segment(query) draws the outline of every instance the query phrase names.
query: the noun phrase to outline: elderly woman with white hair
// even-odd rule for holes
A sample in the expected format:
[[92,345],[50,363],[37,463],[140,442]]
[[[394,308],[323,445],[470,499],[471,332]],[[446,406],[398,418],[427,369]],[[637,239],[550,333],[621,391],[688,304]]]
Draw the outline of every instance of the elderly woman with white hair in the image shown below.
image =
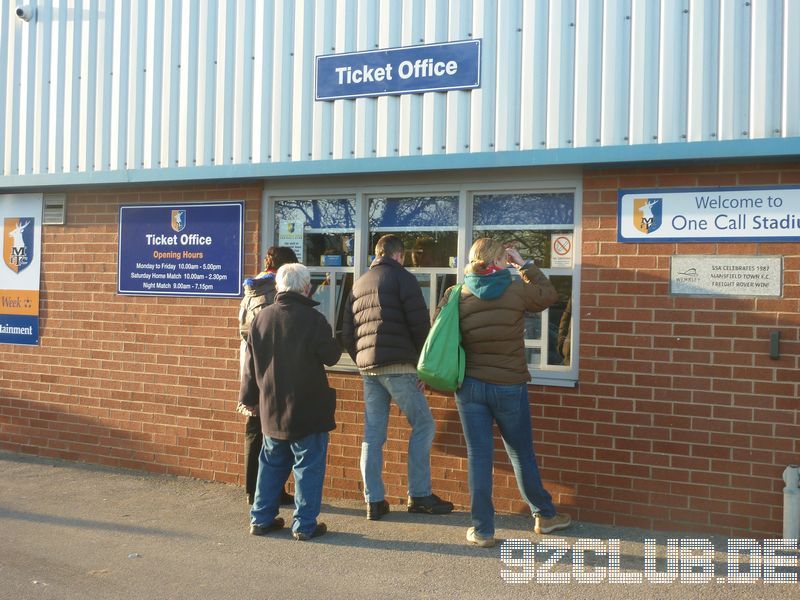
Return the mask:
[[282,528],[285,521],[278,516],[281,493],[290,473],[295,477],[295,508],[291,533],[298,540],[307,540],[324,534],[327,530],[326,524],[317,521],[321,507],[329,432],[335,428],[335,390],[329,386],[324,365],[333,365],[340,359],[341,351],[324,316],[313,307],[319,304],[308,297],[311,288],[309,271],[305,266],[296,263],[283,265],[276,273],[276,294],[274,303],[261,311],[254,319],[247,346],[239,401],[244,405],[258,408],[263,435],[255,497],[251,511],[251,535],[263,535]]

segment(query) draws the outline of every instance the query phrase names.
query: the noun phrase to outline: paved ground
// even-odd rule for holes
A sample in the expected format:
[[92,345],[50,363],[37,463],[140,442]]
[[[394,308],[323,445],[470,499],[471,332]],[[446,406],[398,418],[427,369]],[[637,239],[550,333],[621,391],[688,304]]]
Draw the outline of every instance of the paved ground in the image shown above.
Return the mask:
[[[620,539],[620,572],[634,578],[644,572],[645,538],[656,539],[657,569],[666,573],[666,539],[707,537],[694,534],[663,534],[579,523],[551,543],[573,548],[582,544],[601,543],[604,553],[586,553],[587,567],[583,576],[572,560],[581,553],[568,552],[552,570],[556,577],[568,579],[568,584],[545,583],[544,563],[550,555],[541,544],[555,537],[532,535],[530,519],[519,516],[498,516],[498,537],[507,540],[504,547],[478,549],[462,542],[470,520],[465,512],[439,517],[408,514],[399,506],[380,522],[366,522],[361,503],[324,504],[322,517],[332,532],[311,542],[294,542],[286,530],[264,539],[248,535],[246,506],[241,488],[183,478],[157,476],[0,452],[0,599],[233,598],[555,598],[781,598],[800,597],[800,584],[765,584],[762,577],[752,584],[721,582],[728,575],[726,538],[709,538],[715,549],[711,581],[703,584],[688,583],[689,571],[676,575],[672,584],[654,584],[647,578],[632,584],[610,583],[609,554],[614,555],[612,539]],[[503,556],[520,559],[535,548],[535,568],[503,563]],[[778,568],[797,581],[797,568]],[[580,583],[581,578],[602,578],[601,584]],[[511,539],[519,539],[518,549],[510,553]],[[290,521],[291,510],[282,508],[282,516]],[[695,577],[703,577],[703,567],[695,567]],[[797,552],[784,559],[797,564]],[[521,583],[506,583],[515,576]]]

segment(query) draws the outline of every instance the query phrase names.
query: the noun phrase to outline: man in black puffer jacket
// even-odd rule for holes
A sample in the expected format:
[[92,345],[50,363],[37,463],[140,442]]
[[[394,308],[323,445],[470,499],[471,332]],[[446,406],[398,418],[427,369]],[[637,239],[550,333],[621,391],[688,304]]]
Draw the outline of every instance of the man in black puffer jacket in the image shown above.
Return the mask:
[[382,476],[383,459],[382,451],[387,435],[390,402],[393,398],[411,425],[412,431],[408,445],[408,511],[442,515],[452,511],[453,504],[443,500],[431,492],[430,452],[435,432],[435,425],[426,399],[422,392],[423,387],[416,375],[416,364],[430,327],[429,313],[417,279],[402,266],[404,250],[402,241],[397,236],[387,235],[378,240],[375,250],[377,256],[369,271],[355,282],[346,306],[342,335],[343,344],[361,372],[364,383],[364,436],[360,461],[368,519],[377,520],[389,512],[389,505],[385,498]]

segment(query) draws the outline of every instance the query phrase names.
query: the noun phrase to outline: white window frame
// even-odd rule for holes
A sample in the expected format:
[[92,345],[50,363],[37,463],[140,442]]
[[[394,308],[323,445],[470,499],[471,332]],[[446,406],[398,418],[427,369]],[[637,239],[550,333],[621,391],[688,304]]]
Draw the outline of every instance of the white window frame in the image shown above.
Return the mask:
[[[581,244],[583,192],[581,172],[573,170],[566,172],[555,170],[547,172],[526,169],[526,173],[487,170],[470,174],[471,180],[463,180],[463,173],[438,173],[425,174],[416,179],[430,181],[408,185],[402,182],[409,177],[393,174],[368,177],[337,178],[333,179],[266,181],[262,197],[261,254],[270,246],[275,244],[275,202],[285,200],[337,199],[342,198],[354,199],[355,211],[354,267],[325,267],[308,265],[311,271],[329,273],[352,272],[355,280],[367,270],[369,234],[367,219],[369,199],[375,197],[416,196],[423,195],[453,195],[459,198],[457,255],[457,281],[463,283],[463,270],[472,240],[474,195],[514,193],[572,193],[574,201],[573,245],[575,249],[572,268],[547,268],[542,271],[548,275],[572,276],[572,296],[571,365],[550,365],[545,368],[530,370],[533,384],[573,387],[578,382],[580,337]],[[333,369],[352,371],[356,368],[345,352],[342,359]],[[538,344],[546,346],[548,313],[542,313],[542,337]],[[435,309],[434,302],[437,282],[433,281],[429,289],[431,314]],[[431,268],[409,268],[410,272],[441,273],[443,269]],[[329,318],[335,315],[335,306],[325,311]],[[333,303],[336,295],[331,294]]]

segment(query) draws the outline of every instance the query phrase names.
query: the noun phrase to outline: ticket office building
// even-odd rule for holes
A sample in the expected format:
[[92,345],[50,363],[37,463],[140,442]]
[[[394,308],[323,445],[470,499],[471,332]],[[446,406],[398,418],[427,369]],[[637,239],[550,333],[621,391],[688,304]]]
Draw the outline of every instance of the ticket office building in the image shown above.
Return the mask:
[[[542,473],[557,503],[578,519],[653,528],[771,536],[781,531],[783,469],[800,455],[800,424],[797,419],[800,292],[800,246],[796,232],[778,240],[690,239],[652,243],[619,240],[621,190],[796,189],[800,184],[800,41],[787,33],[800,16],[794,3],[668,2],[348,2],[200,3],[91,3],[80,19],[42,3],[28,22],[17,18],[10,0],[0,2],[0,87],[0,127],[0,194],[45,194],[38,346],[0,345],[0,448],[242,484],[243,423],[234,412],[238,388],[237,298],[122,296],[117,293],[120,206],[244,201],[244,274],[257,273],[269,245],[291,245],[314,273],[314,297],[338,335],[343,307],[354,280],[367,270],[378,237],[397,233],[406,243],[405,265],[417,277],[432,313],[445,288],[462,279],[469,248],[478,237],[493,236],[537,260],[559,291],[559,300],[545,312],[524,317],[534,436]],[[366,52],[394,50],[414,65],[420,52],[465,62],[441,77],[474,74],[456,85],[337,95],[324,92],[316,59],[368,62]],[[677,257],[781,257],[778,295],[674,295],[670,264]],[[328,376],[337,393],[337,429],[331,436],[325,496],[361,500],[358,460],[363,422],[362,382],[346,354]],[[469,502],[464,442],[452,395],[428,395],[438,425],[432,459],[433,489],[465,508]],[[387,494],[393,504],[405,496],[407,423],[393,411],[385,455]],[[494,500],[499,511],[526,511],[498,438]]]
[[[67,207],[66,224],[44,226],[40,346],[31,348],[4,346],[2,441],[5,449],[242,484],[242,423],[233,412],[238,388],[237,300],[121,296],[116,293],[117,214],[120,205],[245,199],[245,271],[257,273],[265,249],[273,244],[297,244],[299,228],[303,260],[313,272],[314,298],[338,335],[344,302],[354,279],[367,270],[377,238],[389,232],[399,235],[406,244],[405,265],[416,275],[431,311],[445,288],[462,278],[471,241],[486,235],[517,244],[523,254],[536,259],[559,291],[559,301],[543,313],[525,316],[525,345],[532,378],[530,393],[536,449],[545,481],[563,508],[586,520],[661,529],[694,528],[705,531],[778,533],[782,520],[782,471],[797,456],[798,289],[800,253],[796,242],[630,244],[617,241],[618,190],[642,185],[667,192],[679,186],[795,186],[800,180],[800,162],[772,159],[594,167],[554,167],[413,173],[396,173],[273,180],[139,185],[63,191]],[[670,261],[681,255],[716,257],[781,256],[783,267],[782,297],[675,296],[670,293]],[[361,380],[345,353],[328,375],[337,392],[337,430],[332,434],[326,493],[330,498],[360,499],[359,455],[363,414]],[[432,461],[435,490],[468,507],[466,452],[452,395],[428,394],[437,425]],[[404,497],[407,423],[393,410],[386,450],[387,493],[392,503]],[[523,511],[512,472],[498,445],[494,500],[500,511]],[[574,245],[570,265],[553,249],[569,240]],[[780,354],[770,357],[770,337],[780,332]],[[289,223],[302,224],[289,238]]]

